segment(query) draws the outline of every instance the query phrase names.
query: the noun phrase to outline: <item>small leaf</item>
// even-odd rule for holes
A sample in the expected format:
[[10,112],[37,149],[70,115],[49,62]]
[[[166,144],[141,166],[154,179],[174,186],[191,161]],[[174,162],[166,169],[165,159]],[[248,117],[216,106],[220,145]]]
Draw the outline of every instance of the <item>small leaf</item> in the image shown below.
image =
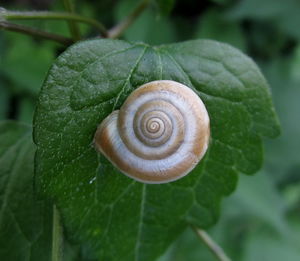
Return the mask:
[[0,129],[0,205],[0,260],[10,261],[21,260],[28,260],[32,261],[37,260],[42,261],[51,260],[51,212],[48,205],[43,201],[36,199],[33,190],[33,164],[35,148],[31,137],[32,127],[14,122],[0,122]]
[[[37,186],[44,195],[53,199],[60,210],[69,236],[90,248],[100,260],[122,260],[151,261],[163,253],[170,244],[190,223],[205,228],[215,223],[219,215],[219,206],[221,198],[231,193],[235,189],[238,172],[251,174],[257,171],[262,163],[262,136],[276,137],[279,132],[278,122],[274,110],[266,81],[253,61],[239,51],[225,44],[206,40],[198,40],[168,45],[153,47],[140,43],[130,43],[114,40],[91,40],[74,45],[58,58],[50,71],[42,90],[37,107],[35,120],[34,139],[37,145],[36,164]],[[192,88],[201,98],[205,104],[211,119],[211,142],[206,156],[191,173],[179,181],[160,185],[148,185],[137,182],[123,175],[107,161],[95,151],[92,145],[93,136],[99,123],[114,110],[119,108],[131,92],[144,83],[160,79],[166,79],[180,82]]]

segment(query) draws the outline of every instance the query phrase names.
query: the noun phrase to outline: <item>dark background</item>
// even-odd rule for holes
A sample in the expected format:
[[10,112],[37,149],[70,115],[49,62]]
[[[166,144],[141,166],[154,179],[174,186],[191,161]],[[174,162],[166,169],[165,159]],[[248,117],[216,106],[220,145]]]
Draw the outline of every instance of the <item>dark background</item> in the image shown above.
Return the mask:
[[[245,261],[300,261],[300,103],[300,0],[198,0],[178,0],[169,15],[159,13],[156,6],[149,7],[125,33],[122,38],[132,41],[141,41],[155,45],[200,38],[208,38],[228,43],[240,49],[252,57],[262,70],[270,85],[276,107],[282,126],[282,135],[275,140],[266,140],[266,151],[264,167],[258,174],[252,177],[241,175],[238,188],[234,194],[223,201],[220,222],[209,231],[212,236],[234,260]],[[55,43],[15,33],[0,31],[0,120],[14,119],[31,124],[36,100],[47,71],[57,55],[64,51],[65,47]],[[128,14],[138,0],[120,0],[84,1],[75,1],[77,11],[86,16],[96,18],[109,28]],[[210,261],[215,259],[190,230],[186,231],[159,261],[200,260]],[[61,1],[41,0],[33,0],[5,1],[1,0],[0,6],[12,10],[64,10]],[[21,23],[45,30],[69,36],[68,24],[62,21],[27,21]],[[96,31],[88,26],[81,25],[81,34],[87,38],[96,36]]]

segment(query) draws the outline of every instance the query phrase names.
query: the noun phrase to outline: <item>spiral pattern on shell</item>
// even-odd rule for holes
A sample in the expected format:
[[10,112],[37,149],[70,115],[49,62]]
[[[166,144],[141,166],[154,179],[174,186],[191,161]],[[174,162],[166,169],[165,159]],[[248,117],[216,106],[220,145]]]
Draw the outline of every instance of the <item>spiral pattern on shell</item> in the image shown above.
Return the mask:
[[174,81],[166,80],[148,82],[132,92],[120,109],[111,113],[99,126],[96,132],[94,140],[96,148],[109,159],[110,162],[128,176],[145,183],[163,183],[173,181],[185,175],[195,167],[204,155],[208,147],[210,131],[208,114],[204,105],[200,98],[191,89],[184,85]]

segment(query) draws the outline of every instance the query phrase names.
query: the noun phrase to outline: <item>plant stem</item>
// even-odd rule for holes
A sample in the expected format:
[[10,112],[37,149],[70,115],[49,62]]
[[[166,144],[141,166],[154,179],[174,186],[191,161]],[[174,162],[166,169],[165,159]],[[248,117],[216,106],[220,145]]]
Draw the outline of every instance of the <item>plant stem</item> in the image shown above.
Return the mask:
[[76,21],[92,25],[93,26],[98,29],[102,36],[106,37],[107,35],[107,31],[103,25],[97,21],[91,18],[85,17],[77,14],[65,12],[59,12],[37,11],[26,11],[22,12],[16,11],[9,11],[5,10],[5,11],[0,12],[0,22],[2,17],[2,19],[11,20],[25,20],[40,19],[59,20],[63,20]]
[[125,19],[115,26],[108,31],[108,38],[110,38],[114,39],[119,37],[137,18],[146,8],[149,4],[150,1],[148,0],[142,0],[139,4]]
[[213,240],[205,231],[196,227],[193,227],[193,228],[197,235],[205,244],[216,257],[219,261],[231,261],[231,260],[225,253],[221,247],[215,242]]
[[[76,22],[72,21],[69,21],[69,28],[72,36],[74,40],[75,41],[76,41],[80,40],[81,36],[80,37],[80,32]],[[73,4],[72,0],[63,0],[64,5],[67,12],[74,14],[75,12],[74,4]]]
[[63,259],[63,231],[61,223],[60,215],[58,210],[54,204],[53,207],[53,218],[52,237],[52,261],[62,261]]
[[50,33],[43,31],[35,29],[25,26],[11,23],[3,21],[0,21],[0,29],[4,29],[4,30],[17,32],[25,34],[42,38],[49,40],[51,40],[67,46],[71,45],[73,43],[72,39],[62,36],[56,34]]

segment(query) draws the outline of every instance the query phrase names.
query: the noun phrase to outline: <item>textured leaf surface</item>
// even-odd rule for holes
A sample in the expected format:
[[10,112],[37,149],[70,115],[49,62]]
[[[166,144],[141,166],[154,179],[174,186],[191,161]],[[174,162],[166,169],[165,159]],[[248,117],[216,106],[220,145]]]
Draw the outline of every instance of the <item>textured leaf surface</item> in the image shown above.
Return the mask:
[[33,192],[33,179],[34,157],[35,147],[31,139],[32,128],[29,126],[12,122],[2,122],[0,125],[0,260],[11,261],[19,260],[30,261],[38,260],[43,261],[50,260],[51,248],[51,213],[47,213],[47,209],[45,203],[36,199]]
[[[261,136],[275,137],[278,133],[278,125],[274,112],[268,87],[265,80],[252,60],[230,46],[212,41],[198,40],[156,47],[151,47],[141,43],[131,44],[123,41],[105,40],[92,40],[74,45],[56,60],[43,87],[36,110],[34,137],[37,147],[36,162],[37,184],[41,191],[56,202],[62,214],[69,236],[89,246],[100,260],[122,260],[151,261],[164,252],[167,247],[189,223],[204,227],[214,224],[218,218],[220,199],[234,190],[239,172],[251,174],[258,170],[262,163],[262,145]],[[123,175],[94,150],[92,142],[97,125],[112,111],[119,108],[129,94],[136,88],[144,83],[159,79],[166,79],[180,82],[192,88],[204,101],[211,119],[211,140],[209,149],[204,159],[189,175],[178,181],[161,185],[144,185]]]

